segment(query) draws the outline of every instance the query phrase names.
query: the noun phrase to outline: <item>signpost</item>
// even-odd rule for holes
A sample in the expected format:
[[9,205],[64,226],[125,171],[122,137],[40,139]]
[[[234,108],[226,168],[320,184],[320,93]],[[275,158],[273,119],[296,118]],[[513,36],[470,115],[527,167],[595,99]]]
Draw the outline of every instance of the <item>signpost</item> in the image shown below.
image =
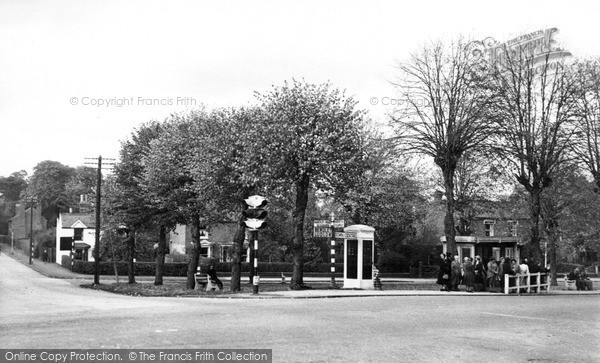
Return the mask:
[[331,243],[330,260],[331,264],[330,268],[331,272],[331,279],[330,288],[337,288],[335,280],[335,239],[338,238],[338,232],[334,232],[336,228],[342,228],[346,225],[344,220],[335,220],[335,216],[333,212],[330,214],[331,220],[315,220],[313,227],[313,236],[318,237],[331,238]]

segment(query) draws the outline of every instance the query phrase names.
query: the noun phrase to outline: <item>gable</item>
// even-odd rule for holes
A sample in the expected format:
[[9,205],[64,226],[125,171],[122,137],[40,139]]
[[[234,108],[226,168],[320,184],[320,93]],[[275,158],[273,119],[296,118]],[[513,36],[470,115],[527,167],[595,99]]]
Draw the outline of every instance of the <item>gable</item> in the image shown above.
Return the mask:
[[88,228],[84,223],[79,220],[77,220],[74,224],[69,227],[74,229],[77,228]]

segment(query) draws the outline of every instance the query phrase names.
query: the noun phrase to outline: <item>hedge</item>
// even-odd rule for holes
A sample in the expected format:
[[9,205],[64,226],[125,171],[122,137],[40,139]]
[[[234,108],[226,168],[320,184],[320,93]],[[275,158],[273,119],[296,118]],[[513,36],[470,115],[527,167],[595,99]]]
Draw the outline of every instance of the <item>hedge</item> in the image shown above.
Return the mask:
[[[259,263],[258,268],[259,272],[267,272],[278,273],[282,272],[289,273],[293,272],[293,263]],[[164,263],[163,276],[187,276],[188,263]],[[140,276],[155,276],[156,262],[135,262],[135,275]],[[94,274],[94,261],[82,261],[78,260],[73,262],[73,271],[77,273],[88,274]],[[329,273],[331,265],[328,263],[322,263],[318,264],[304,264],[304,272],[325,273]],[[114,274],[114,267],[113,262],[101,262],[99,265],[101,275],[110,275]],[[231,273],[233,262],[216,262],[215,269],[219,272]],[[116,262],[118,275],[126,275],[128,272],[127,262]],[[241,263],[242,272],[250,272],[250,264],[246,262]],[[343,272],[343,263],[335,263],[336,272]],[[208,268],[207,264],[201,265],[201,270],[205,272]],[[68,262],[63,260],[63,266]]]

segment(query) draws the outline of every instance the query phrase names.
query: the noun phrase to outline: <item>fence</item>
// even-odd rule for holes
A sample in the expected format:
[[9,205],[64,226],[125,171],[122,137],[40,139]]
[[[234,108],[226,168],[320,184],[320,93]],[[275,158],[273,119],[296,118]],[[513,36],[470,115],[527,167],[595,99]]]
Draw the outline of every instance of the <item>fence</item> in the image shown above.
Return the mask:
[[[522,274],[512,275],[504,274],[504,294],[510,294],[513,289],[515,293],[520,294],[522,289],[526,289],[526,293],[531,293],[533,288],[535,293],[541,293],[543,287],[547,294],[550,290],[550,275],[546,273],[535,273],[533,274]],[[514,280],[515,282],[511,284],[511,280]],[[545,280],[542,283],[542,278]]]

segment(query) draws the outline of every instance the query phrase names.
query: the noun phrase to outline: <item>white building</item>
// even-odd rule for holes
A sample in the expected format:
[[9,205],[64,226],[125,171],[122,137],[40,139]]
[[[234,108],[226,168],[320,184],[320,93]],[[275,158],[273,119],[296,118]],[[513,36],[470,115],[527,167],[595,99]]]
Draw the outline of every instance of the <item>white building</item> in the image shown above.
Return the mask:
[[72,256],[74,260],[93,261],[92,250],[95,243],[95,220],[93,215],[85,213],[61,213],[57,219],[56,238],[56,263],[60,264],[63,256]]

